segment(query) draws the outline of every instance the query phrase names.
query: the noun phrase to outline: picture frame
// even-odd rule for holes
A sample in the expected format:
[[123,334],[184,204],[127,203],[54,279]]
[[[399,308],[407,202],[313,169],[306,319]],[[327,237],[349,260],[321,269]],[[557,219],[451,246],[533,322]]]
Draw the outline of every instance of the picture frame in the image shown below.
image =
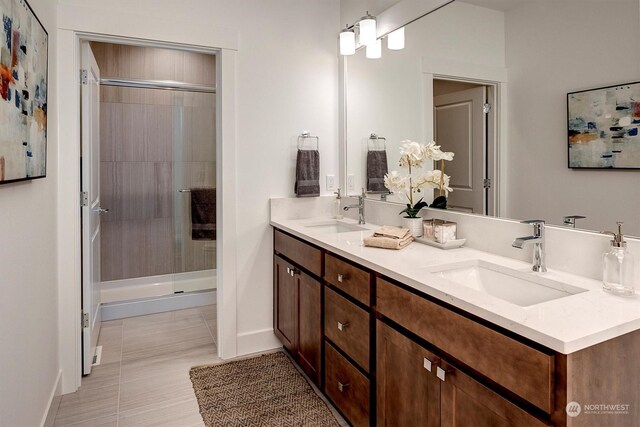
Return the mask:
[[640,169],[640,82],[633,82],[567,93],[567,125],[568,167],[572,169]]
[[47,127],[48,77],[48,32],[26,0],[0,0],[0,10],[4,22],[0,30],[0,184],[45,178],[47,174]]

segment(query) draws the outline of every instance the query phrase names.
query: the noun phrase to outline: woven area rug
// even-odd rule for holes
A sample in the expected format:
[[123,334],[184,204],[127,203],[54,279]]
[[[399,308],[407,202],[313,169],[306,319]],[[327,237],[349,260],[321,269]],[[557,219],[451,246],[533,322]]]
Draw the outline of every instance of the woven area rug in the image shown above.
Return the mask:
[[272,427],[335,427],[340,426],[327,406],[314,391],[306,380],[283,352],[270,354],[211,366],[194,367],[190,371],[190,376],[204,422],[207,427],[251,427],[255,426]]

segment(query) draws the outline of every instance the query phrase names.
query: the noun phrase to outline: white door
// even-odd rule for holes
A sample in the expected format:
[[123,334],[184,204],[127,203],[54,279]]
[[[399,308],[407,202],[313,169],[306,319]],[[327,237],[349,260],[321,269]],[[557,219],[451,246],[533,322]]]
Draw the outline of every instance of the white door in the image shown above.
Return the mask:
[[81,171],[83,204],[82,209],[82,314],[83,318],[82,331],[83,375],[90,374],[100,329],[101,320],[100,313],[100,217],[101,213],[109,211],[100,207],[100,72],[88,42],[83,42],[82,47],[82,73],[83,71],[81,124],[82,130],[82,152]]
[[[447,204],[449,208],[472,213],[485,214],[486,192],[484,185],[486,162],[486,128],[484,108],[486,97],[486,87],[478,87],[434,97],[434,135],[436,143],[442,146],[442,151],[451,151],[455,153],[454,161],[445,162],[445,174],[451,176],[450,186],[454,191],[449,194]],[[433,197],[439,195],[437,189]],[[439,168],[440,164],[433,166]]]

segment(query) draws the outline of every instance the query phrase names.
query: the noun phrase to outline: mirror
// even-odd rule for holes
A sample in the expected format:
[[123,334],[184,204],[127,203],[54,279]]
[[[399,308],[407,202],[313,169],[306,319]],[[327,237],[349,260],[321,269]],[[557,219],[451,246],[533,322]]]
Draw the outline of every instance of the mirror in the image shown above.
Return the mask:
[[[569,169],[567,97],[569,93],[640,81],[640,5],[638,0],[457,0],[452,3],[405,26],[405,49],[393,51],[388,49],[383,39],[382,59],[366,59],[364,49],[344,58],[346,161],[344,182],[350,195],[367,186],[367,159],[369,150],[385,150],[389,171],[398,170],[399,148],[401,141],[408,139],[424,143],[434,140],[445,151],[456,152],[454,160],[445,165],[453,190],[449,197],[449,208],[472,213],[518,219],[544,219],[548,224],[572,227],[597,231],[614,229],[616,221],[624,221],[624,234],[640,236],[640,169]],[[640,99],[632,99],[631,127],[640,128]],[[640,152],[640,136],[630,130],[624,143]],[[388,202],[407,203],[394,194],[385,197]],[[428,203],[434,194],[422,192]],[[431,170],[433,165],[425,162],[423,170]],[[369,197],[380,199],[380,193],[372,192]]]

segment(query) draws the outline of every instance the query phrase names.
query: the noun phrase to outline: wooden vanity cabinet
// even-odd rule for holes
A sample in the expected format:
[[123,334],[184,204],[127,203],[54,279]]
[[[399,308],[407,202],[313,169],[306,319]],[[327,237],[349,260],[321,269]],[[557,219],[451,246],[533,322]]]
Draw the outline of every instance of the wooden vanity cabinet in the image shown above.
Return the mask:
[[[312,381],[319,386],[321,378],[322,314],[322,284],[319,280],[303,270],[321,272],[321,254],[320,250],[297,240],[276,230],[276,240],[274,260],[274,333]],[[291,262],[284,257],[296,258],[300,264]]]
[[[622,427],[640,425],[640,363],[640,329],[567,355],[552,350],[394,281],[275,229],[274,238],[274,330],[284,347],[351,424],[355,426],[425,426],[468,427],[500,426],[533,427],[552,425],[560,427],[589,427],[595,425]],[[571,400],[584,404],[615,404],[630,405],[628,415],[582,413],[576,417],[567,416],[566,407]]]
[[533,427],[549,425],[544,423],[475,380],[404,335],[379,320],[377,326],[377,422],[379,426],[426,427],[444,426],[448,427],[491,426]]

